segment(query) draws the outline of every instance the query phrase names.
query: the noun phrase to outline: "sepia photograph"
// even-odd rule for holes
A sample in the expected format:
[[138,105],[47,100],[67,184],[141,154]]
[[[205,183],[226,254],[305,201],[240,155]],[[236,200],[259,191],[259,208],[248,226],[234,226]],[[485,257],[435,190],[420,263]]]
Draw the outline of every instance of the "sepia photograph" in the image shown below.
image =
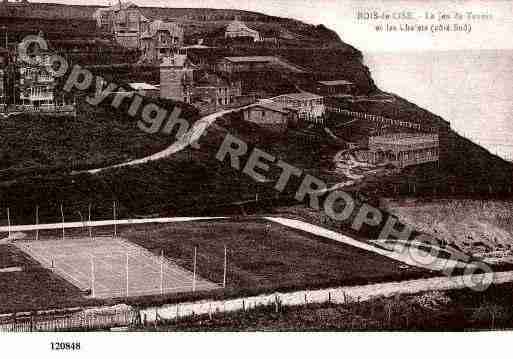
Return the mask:
[[[38,338],[45,353],[82,352],[114,339],[127,352],[142,339],[153,340],[152,349],[183,344],[206,351],[201,354],[185,351],[173,355],[211,357],[209,334],[218,333],[230,344],[243,333],[240,355],[254,355],[285,333],[292,336],[275,345],[295,347],[315,334],[318,340],[348,341],[383,335],[381,343],[391,336],[450,333],[508,333],[513,327],[513,2],[497,0],[345,0],[2,0],[0,7],[0,340]],[[334,356],[335,343],[323,345],[322,356]]]

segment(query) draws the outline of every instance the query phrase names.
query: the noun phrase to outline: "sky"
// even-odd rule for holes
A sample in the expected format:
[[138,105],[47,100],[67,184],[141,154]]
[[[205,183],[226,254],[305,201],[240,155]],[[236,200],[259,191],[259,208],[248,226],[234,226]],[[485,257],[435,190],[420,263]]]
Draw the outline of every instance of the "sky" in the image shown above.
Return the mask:
[[[277,16],[294,18],[313,24],[323,24],[337,32],[342,40],[365,52],[433,50],[494,49],[513,49],[513,1],[505,0],[401,0],[231,0],[131,0],[139,6],[187,7],[228,8],[255,11]],[[426,20],[426,12],[437,16],[442,13],[452,18],[440,22],[452,25],[470,25],[470,32],[431,32],[431,25],[438,25],[440,20]],[[408,24],[412,26],[419,25],[427,25],[429,30],[420,32],[408,32],[394,31],[390,32],[376,31],[378,25],[386,26],[387,24],[397,29]],[[358,13],[363,14],[374,11],[393,17],[403,16],[409,11],[413,19],[370,20],[358,19]],[[110,0],[49,0],[36,2],[51,2],[88,5],[108,5]],[[485,15],[485,19],[467,18],[468,12],[480,15]],[[463,15],[463,19],[455,19],[455,12]]]

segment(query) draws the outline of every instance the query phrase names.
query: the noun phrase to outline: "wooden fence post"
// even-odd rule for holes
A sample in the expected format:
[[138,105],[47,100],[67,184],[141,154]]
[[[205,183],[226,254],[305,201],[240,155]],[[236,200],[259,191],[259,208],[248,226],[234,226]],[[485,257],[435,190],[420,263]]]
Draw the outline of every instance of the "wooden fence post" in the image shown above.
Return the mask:
[[30,332],[33,332],[34,330],[34,313],[32,312],[30,316]]

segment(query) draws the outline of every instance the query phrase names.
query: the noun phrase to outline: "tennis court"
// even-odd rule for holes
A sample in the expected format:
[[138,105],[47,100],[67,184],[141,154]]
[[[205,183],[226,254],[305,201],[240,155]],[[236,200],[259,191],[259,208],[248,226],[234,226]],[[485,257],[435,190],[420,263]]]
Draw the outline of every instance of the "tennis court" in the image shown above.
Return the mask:
[[156,255],[137,245],[119,238],[102,237],[100,238],[81,238],[61,240],[15,241],[14,245],[29,255],[44,266],[51,269],[56,273],[81,290],[86,291],[91,290],[91,295],[97,298],[109,298],[150,295],[212,290],[220,287],[203,279],[174,263],[170,259]]

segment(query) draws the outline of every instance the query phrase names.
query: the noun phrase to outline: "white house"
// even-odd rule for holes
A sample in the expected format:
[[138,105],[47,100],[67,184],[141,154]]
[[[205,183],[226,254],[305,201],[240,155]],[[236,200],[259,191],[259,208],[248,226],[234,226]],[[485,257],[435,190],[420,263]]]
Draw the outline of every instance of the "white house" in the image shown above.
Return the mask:
[[261,37],[258,31],[251,29],[242,22],[238,20],[235,20],[227,26],[225,34],[225,38],[241,38],[246,37],[253,38],[253,41],[256,42],[262,41]]
[[324,121],[325,107],[322,96],[306,92],[302,92],[298,93],[293,93],[281,95],[270,99],[274,102],[281,104],[283,106],[297,110],[299,114],[299,120],[316,123],[321,123]]

